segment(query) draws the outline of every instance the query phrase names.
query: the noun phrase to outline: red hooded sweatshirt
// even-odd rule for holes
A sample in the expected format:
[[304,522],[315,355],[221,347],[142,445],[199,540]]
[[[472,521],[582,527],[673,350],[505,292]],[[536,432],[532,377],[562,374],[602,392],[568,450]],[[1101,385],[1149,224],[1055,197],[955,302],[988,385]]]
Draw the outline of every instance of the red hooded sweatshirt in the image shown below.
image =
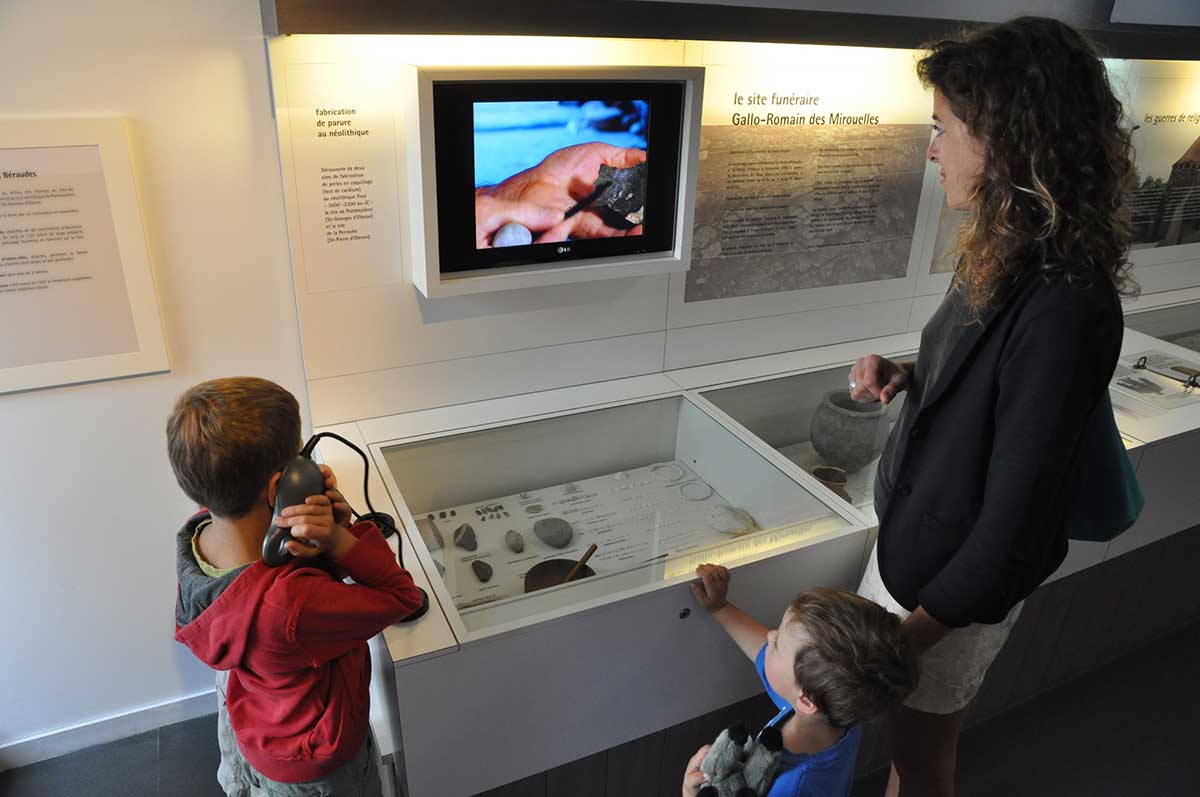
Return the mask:
[[[374,523],[359,523],[351,529],[359,541],[332,567],[328,559],[295,560],[274,569],[258,560],[218,579],[203,575],[192,553],[191,541],[197,527],[211,517],[205,511],[188,520],[177,539],[178,600],[175,637],[211,668],[231,671],[227,691],[227,710],[240,750],[255,770],[273,781],[296,783],[324,777],[356,755],[368,732],[370,664],[367,641],[389,625],[419,615],[427,605],[427,595],[412,582]],[[354,579],[354,585],[339,580],[342,573]]]

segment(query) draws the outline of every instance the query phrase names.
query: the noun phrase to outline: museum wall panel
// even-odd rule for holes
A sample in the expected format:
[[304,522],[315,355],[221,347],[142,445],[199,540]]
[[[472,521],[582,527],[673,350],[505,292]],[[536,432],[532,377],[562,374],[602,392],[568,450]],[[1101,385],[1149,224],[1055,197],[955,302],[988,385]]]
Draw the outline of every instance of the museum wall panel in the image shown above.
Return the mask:
[[[438,37],[352,37],[302,36],[270,40],[276,107],[307,375],[317,400],[314,410],[318,423],[349,420],[662,370],[667,282],[665,275],[431,299],[416,291],[406,259],[401,197],[405,196],[405,114],[417,112],[404,104],[402,81],[411,78],[407,65],[584,65],[591,64],[666,65],[683,63],[683,43],[617,40]],[[353,193],[358,202],[369,202],[371,218],[356,221],[354,241],[324,234],[330,211],[327,192],[344,188],[330,185],[346,166],[364,167],[357,173],[374,183]],[[316,142],[315,111],[353,108],[356,130],[370,133]]]
[[[931,97],[915,77],[916,50],[759,43],[599,39],[316,35],[269,39],[276,110],[306,366],[317,423],[342,421],[661,370],[697,366],[921,329],[950,283],[955,232],[963,214],[946,209],[936,170],[925,161]],[[683,273],[428,299],[412,285],[407,175],[413,142],[405,139],[417,108],[404,99],[409,66],[530,64],[555,65],[693,65],[705,70],[691,269]],[[1191,241],[1195,199],[1190,176],[1200,69],[1198,63],[1107,59],[1110,77],[1128,106],[1139,151],[1139,240],[1132,258],[1145,297],[1200,286],[1200,243]],[[347,230],[330,230],[331,194],[370,208]],[[633,336],[663,334],[661,350],[638,345],[639,357],[624,360]],[[354,120],[319,120],[322,113],[351,113]],[[356,127],[331,133],[322,124]],[[357,176],[353,189],[337,179]]]

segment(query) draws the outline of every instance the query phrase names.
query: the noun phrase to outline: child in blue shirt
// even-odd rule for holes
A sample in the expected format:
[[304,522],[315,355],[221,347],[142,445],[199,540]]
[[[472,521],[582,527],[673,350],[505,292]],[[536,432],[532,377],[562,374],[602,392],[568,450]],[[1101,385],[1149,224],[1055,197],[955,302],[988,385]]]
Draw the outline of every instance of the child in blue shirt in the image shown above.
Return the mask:
[[[916,658],[901,634],[900,618],[873,602],[842,589],[818,588],[803,591],[789,604],[777,629],[769,630],[726,600],[731,575],[725,567],[701,564],[691,588],[698,602],[707,609],[754,664],[767,693],[780,710],[770,722],[780,730],[783,741],[782,759],[768,797],[850,797],[862,722],[899,705],[916,685],[918,674]],[[698,770],[708,746],[704,747],[690,761],[683,788],[683,797],[693,797],[704,783],[704,774]]]

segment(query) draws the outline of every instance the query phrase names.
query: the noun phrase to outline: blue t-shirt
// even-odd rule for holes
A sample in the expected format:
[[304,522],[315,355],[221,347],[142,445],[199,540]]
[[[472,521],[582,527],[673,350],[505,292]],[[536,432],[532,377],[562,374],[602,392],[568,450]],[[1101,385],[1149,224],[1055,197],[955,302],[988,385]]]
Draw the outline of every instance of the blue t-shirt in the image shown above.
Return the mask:
[[[784,749],[778,771],[767,797],[850,797],[856,760],[861,737],[861,727],[854,725],[848,729],[840,740],[828,749],[815,754],[793,754]],[[768,695],[781,711],[767,724],[776,725],[787,721],[793,710],[792,706],[771,687],[765,674],[765,658],[766,644],[757,654],[755,667]]]

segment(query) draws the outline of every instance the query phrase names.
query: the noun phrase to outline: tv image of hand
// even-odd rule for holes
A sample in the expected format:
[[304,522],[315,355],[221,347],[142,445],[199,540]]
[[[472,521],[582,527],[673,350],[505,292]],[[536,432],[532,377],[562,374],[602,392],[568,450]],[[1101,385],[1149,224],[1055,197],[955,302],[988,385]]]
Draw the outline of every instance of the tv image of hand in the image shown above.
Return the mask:
[[598,142],[563,147],[551,153],[537,165],[507,178],[497,185],[478,188],[475,195],[476,230],[476,248],[491,248],[493,235],[504,225],[515,222],[528,228],[536,244],[576,239],[642,235],[643,225],[621,230],[606,224],[600,214],[586,208],[567,217],[569,210],[592,194],[602,164],[619,169],[629,168],[646,161],[646,151],[639,148],[622,148]]

